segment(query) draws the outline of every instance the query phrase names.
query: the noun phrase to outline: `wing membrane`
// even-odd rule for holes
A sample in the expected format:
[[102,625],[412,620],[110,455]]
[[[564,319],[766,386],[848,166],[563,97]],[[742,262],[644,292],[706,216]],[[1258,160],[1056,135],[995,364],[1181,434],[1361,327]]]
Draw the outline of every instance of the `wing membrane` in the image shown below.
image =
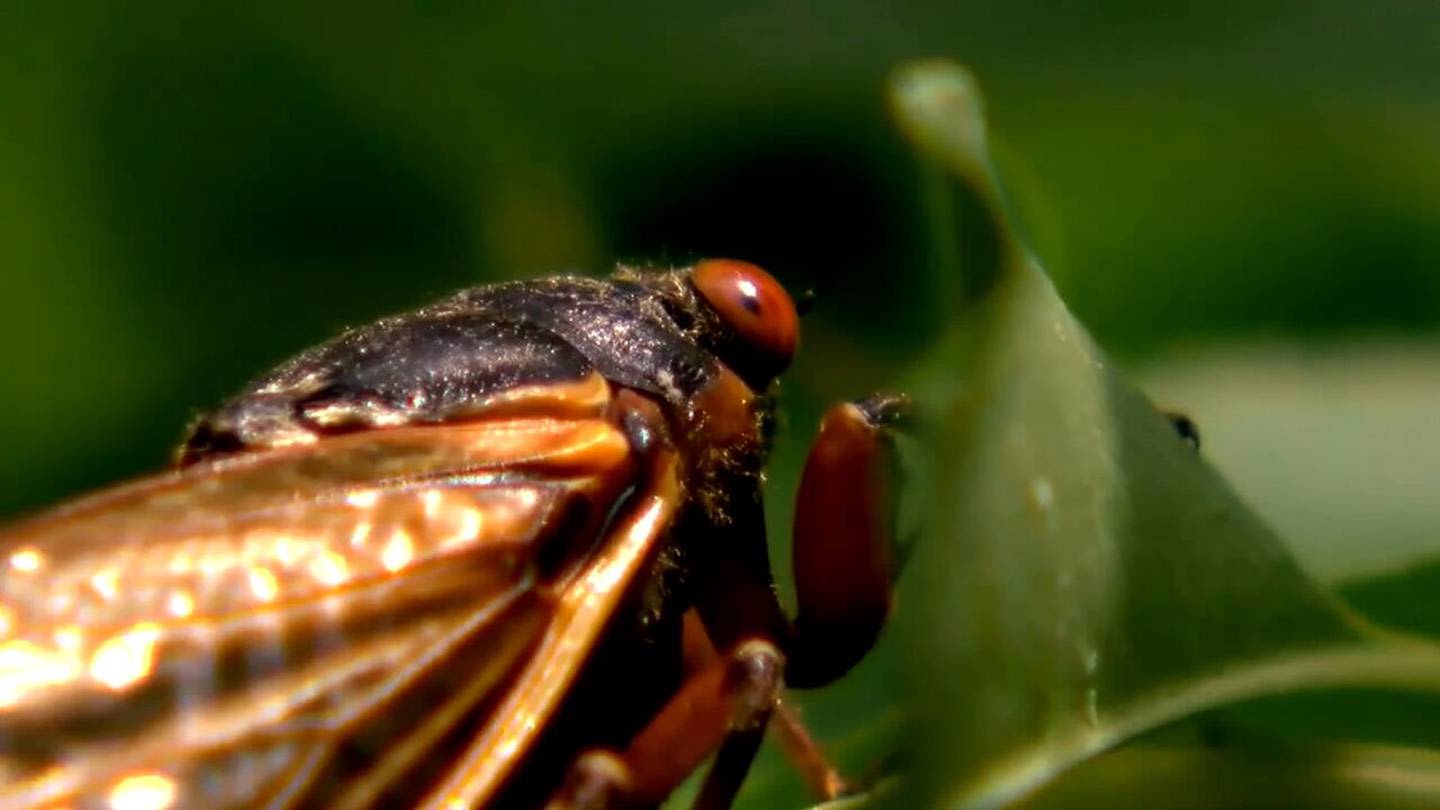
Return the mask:
[[34,519],[0,536],[0,807],[20,807],[150,797],[154,806],[247,806],[328,796],[375,797],[444,735],[443,722],[380,707],[448,704],[452,723],[508,678],[551,616],[554,606],[534,587],[546,574],[538,566],[555,531],[596,531],[629,477],[629,447],[620,431],[600,419],[508,419],[440,427],[402,428],[329,438],[318,444],[220,460],[110,491]]

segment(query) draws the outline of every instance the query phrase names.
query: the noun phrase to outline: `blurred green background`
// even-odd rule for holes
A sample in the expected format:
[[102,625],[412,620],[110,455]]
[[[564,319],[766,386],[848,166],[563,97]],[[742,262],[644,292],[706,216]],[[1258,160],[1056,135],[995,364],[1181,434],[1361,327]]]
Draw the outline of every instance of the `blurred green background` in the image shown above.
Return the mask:
[[1440,69],[1440,9],[1430,2],[1219,1],[1206,4],[976,2],[830,3],[396,4],[371,9],[264,3],[219,14],[172,1],[133,6],[19,3],[0,28],[0,519],[12,518],[65,496],[164,465],[187,422],[275,362],[350,325],[418,305],[465,285],[572,269],[605,272],[616,260],[667,263],[720,254],[760,261],[793,288],[819,292],[799,362],[783,388],[786,423],[774,483],[784,492],[821,406],[893,381],[942,327],[925,295],[926,232],[912,158],[887,123],[882,83],[900,60],[935,54],[964,60],[984,83],[1001,166],[1020,218],[1076,315],[1163,405],[1185,408],[1201,423],[1206,452],[1324,579],[1344,579],[1435,557],[1440,511]]
[[[275,361],[346,326],[422,303],[465,284],[572,269],[602,272],[617,260],[680,262],[702,255],[735,255],[765,263],[790,285],[822,294],[785,395],[798,434],[823,402],[884,384],[937,329],[919,279],[926,253],[912,166],[884,117],[882,79],[901,59],[938,54],[966,60],[985,84],[1004,170],[1026,226],[1072,307],[1110,351],[1147,374],[1156,396],[1199,417],[1212,456],[1282,529],[1324,548],[1313,565],[1332,573],[1356,563],[1353,533],[1382,513],[1417,553],[1430,541],[1439,435],[1429,424],[1440,385],[1440,361],[1430,343],[1440,312],[1440,16],[1431,2],[1215,2],[1199,8],[1120,2],[1074,5],[981,1],[962,3],[634,4],[621,8],[429,2],[371,10],[263,4],[219,15],[179,3],[18,5],[0,28],[0,100],[0,516],[14,516],[66,495],[162,465],[187,422]],[[1358,487],[1369,495],[1349,511],[1331,512]]]
[[[820,403],[885,383],[938,329],[919,280],[925,254],[913,166],[884,118],[882,79],[899,60],[937,54],[966,60],[985,84],[1003,167],[1022,219],[1072,307],[1109,350],[1146,375],[1159,399],[1196,413],[1212,456],[1282,529],[1326,549],[1312,564],[1333,574],[1356,563],[1352,531],[1382,513],[1417,553],[1430,539],[1438,431],[1429,426],[1440,364],[1431,342],[1440,312],[1440,16],[1431,2],[1130,3],[640,3],[619,7],[429,2],[369,9],[264,3],[218,15],[185,3],[16,5],[0,28],[0,116],[0,516],[14,516],[66,495],[162,465],[187,422],[273,362],[346,326],[422,303],[465,284],[572,269],[603,271],[617,260],[680,262],[702,255],[735,255],[767,264],[788,284],[822,294],[785,397],[800,441]],[[1375,500],[1336,502],[1359,487]]]

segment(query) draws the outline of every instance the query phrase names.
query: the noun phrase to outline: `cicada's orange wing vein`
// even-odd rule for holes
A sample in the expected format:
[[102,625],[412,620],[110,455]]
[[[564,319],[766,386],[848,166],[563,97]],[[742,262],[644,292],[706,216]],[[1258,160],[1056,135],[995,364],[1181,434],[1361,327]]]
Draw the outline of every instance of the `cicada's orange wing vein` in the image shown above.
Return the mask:
[[666,531],[678,505],[680,488],[675,455],[670,452],[657,453],[647,489],[639,494],[630,512],[614,527],[606,543],[559,595],[549,627],[497,708],[494,719],[466,747],[443,783],[428,794],[420,807],[431,809],[482,806],[512,773],[577,676],[587,650],[595,644],[607,622],[656,550],[660,536]]
[[0,808],[134,799],[130,806],[206,806],[369,801],[393,785],[464,715],[515,672],[555,611],[536,570],[542,554],[552,566],[557,542],[572,567],[582,567],[593,535],[630,478],[630,448],[623,434],[603,418],[516,418],[432,427],[410,427],[333,437],[313,445],[221,459],[82,500],[0,534]]

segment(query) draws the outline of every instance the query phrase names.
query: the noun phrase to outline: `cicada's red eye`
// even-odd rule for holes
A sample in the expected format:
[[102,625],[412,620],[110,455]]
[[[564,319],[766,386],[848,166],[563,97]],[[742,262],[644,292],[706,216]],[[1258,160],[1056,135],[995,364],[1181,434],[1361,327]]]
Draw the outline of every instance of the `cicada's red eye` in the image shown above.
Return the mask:
[[798,316],[794,303],[786,291],[769,273],[752,263],[727,259],[710,259],[696,264],[691,275],[691,282],[709,305],[750,349],[773,363],[776,373],[788,366],[794,354],[798,340]]

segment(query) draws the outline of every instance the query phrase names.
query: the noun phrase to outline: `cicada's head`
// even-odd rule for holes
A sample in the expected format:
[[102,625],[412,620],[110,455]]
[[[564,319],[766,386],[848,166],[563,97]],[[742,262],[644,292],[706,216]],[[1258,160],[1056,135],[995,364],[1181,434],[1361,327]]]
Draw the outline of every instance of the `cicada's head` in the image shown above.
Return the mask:
[[763,393],[791,363],[798,344],[799,319],[793,299],[773,276],[754,264],[734,259],[709,259],[675,272],[637,278],[660,294],[672,318],[698,346],[712,354],[757,393]]

